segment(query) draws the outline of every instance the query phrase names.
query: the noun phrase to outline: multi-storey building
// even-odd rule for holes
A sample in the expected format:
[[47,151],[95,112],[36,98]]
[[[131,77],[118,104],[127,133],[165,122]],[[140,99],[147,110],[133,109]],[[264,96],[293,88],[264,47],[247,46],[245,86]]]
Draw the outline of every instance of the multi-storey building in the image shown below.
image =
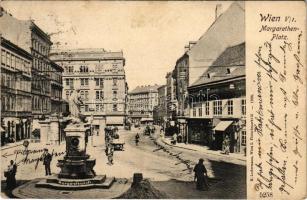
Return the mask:
[[158,88],[158,104],[155,108],[155,111],[154,120],[157,124],[164,125],[167,119],[167,89],[166,85],[163,85]]
[[51,89],[51,93],[50,97],[51,101],[51,114],[55,114],[60,115],[62,112],[63,114],[62,104],[63,106],[62,97],[62,92],[63,88],[62,79],[63,68],[54,62],[53,61],[49,64],[51,64],[50,79]]
[[51,72],[57,70],[59,74],[61,72],[60,68],[54,68],[51,66],[51,62],[49,58],[49,54],[52,43],[50,39],[50,36],[41,29],[31,20],[20,20],[15,18],[10,14],[6,12],[3,8],[1,8],[0,21],[1,32],[4,37],[19,47],[23,49],[32,55],[31,70],[31,94],[32,98],[31,113],[33,119],[32,122],[32,130],[36,129],[40,129],[39,120],[44,119],[49,117],[51,112],[51,85],[50,81],[51,77]]
[[175,82],[173,76],[173,72],[168,72],[166,75],[166,95],[167,113],[167,118],[169,119],[171,119],[176,115],[177,109],[176,90],[176,87]]
[[246,130],[245,126],[246,122],[245,118],[246,112],[246,102],[245,98],[246,94],[245,83],[245,43],[241,43],[241,44],[227,48],[216,60],[209,68],[193,85],[189,87],[190,117],[188,120],[188,141],[192,143],[197,143],[205,145],[218,150],[222,150],[225,137],[228,136],[230,140],[230,152],[239,152],[244,153],[246,150]]
[[4,131],[4,134],[1,134],[1,146],[8,142],[19,141],[25,139],[30,138],[31,130],[31,110],[31,69],[32,55],[11,42],[2,37],[1,38],[1,132]]
[[152,122],[153,120],[153,115],[154,107],[158,105],[158,90],[159,86],[157,85],[148,85],[144,86],[139,86],[135,88],[135,89],[128,93],[128,98],[129,100],[128,105],[129,113],[129,117],[133,123],[148,122]]
[[101,131],[103,126],[110,125],[124,125],[125,118],[127,86],[125,72],[124,68],[125,64],[125,60],[123,56],[123,52],[110,52],[103,49],[72,49],[70,50],[55,50],[50,54],[50,58],[59,65],[64,67],[63,80],[63,99],[69,101],[70,96],[74,90],[79,89],[84,104],[81,108],[81,112],[90,119],[93,119],[92,123],[96,129]]

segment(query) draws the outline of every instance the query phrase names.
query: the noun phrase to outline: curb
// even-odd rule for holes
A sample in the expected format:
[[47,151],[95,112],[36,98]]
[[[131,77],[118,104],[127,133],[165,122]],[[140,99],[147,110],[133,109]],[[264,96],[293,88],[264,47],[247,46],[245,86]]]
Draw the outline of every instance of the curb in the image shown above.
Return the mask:
[[[169,144],[162,139],[161,140],[162,142],[167,145],[170,146],[178,148],[180,148],[193,151],[197,151],[197,150],[184,147],[177,146],[175,145]],[[212,153],[208,152],[205,153],[215,156],[218,156],[222,158],[227,158],[222,155]],[[245,162],[247,161],[245,159],[235,158],[232,157],[230,158],[236,160]],[[233,162],[225,161],[226,162],[232,163]]]
[[17,144],[15,145],[4,147],[1,148],[1,151],[12,148],[19,146],[22,146],[24,144]]

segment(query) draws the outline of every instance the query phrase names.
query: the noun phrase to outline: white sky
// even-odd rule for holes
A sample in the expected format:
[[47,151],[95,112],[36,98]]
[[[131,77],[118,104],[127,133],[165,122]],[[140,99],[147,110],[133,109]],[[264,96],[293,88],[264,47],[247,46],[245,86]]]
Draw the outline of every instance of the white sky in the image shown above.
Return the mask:
[[125,68],[130,91],[138,85],[159,84],[166,84],[165,75],[174,68],[176,60],[183,54],[185,45],[190,41],[197,41],[201,36],[213,22],[215,17],[215,6],[218,3],[223,5],[223,12],[228,8],[231,2],[208,2],[204,1],[198,2],[127,2],[119,1],[115,2],[105,1],[78,1],[74,2],[68,1],[52,1],[48,2],[36,1],[5,1],[0,4],[15,17],[19,19],[33,19],[40,28],[48,33],[62,32],[51,37],[54,44],[60,42],[59,48],[102,48],[113,51],[123,50],[126,61]]

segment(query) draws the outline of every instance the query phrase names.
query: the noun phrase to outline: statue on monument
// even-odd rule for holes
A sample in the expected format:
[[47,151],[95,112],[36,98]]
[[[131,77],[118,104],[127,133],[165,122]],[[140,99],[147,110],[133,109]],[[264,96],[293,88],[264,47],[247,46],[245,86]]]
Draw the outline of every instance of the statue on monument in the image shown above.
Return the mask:
[[85,122],[85,118],[84,115],[81,114],[80,109],[81,106],[84,105],[84,104],[80,95],[80,89],[75,89],[69,99],[69,103],[70,117],[72,121],[73,125],[74,124],[82,122]]

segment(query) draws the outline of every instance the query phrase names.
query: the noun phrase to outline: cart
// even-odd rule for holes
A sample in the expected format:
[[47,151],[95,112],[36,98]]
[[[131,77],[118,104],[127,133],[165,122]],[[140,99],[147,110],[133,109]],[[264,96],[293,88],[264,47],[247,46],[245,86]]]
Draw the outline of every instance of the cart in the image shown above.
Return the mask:
[[111,143],[113,146],[115,151],[116,150],[123,151],[124,150],[124,146],[125,142],[119,139],[113,139],[112,143]]

